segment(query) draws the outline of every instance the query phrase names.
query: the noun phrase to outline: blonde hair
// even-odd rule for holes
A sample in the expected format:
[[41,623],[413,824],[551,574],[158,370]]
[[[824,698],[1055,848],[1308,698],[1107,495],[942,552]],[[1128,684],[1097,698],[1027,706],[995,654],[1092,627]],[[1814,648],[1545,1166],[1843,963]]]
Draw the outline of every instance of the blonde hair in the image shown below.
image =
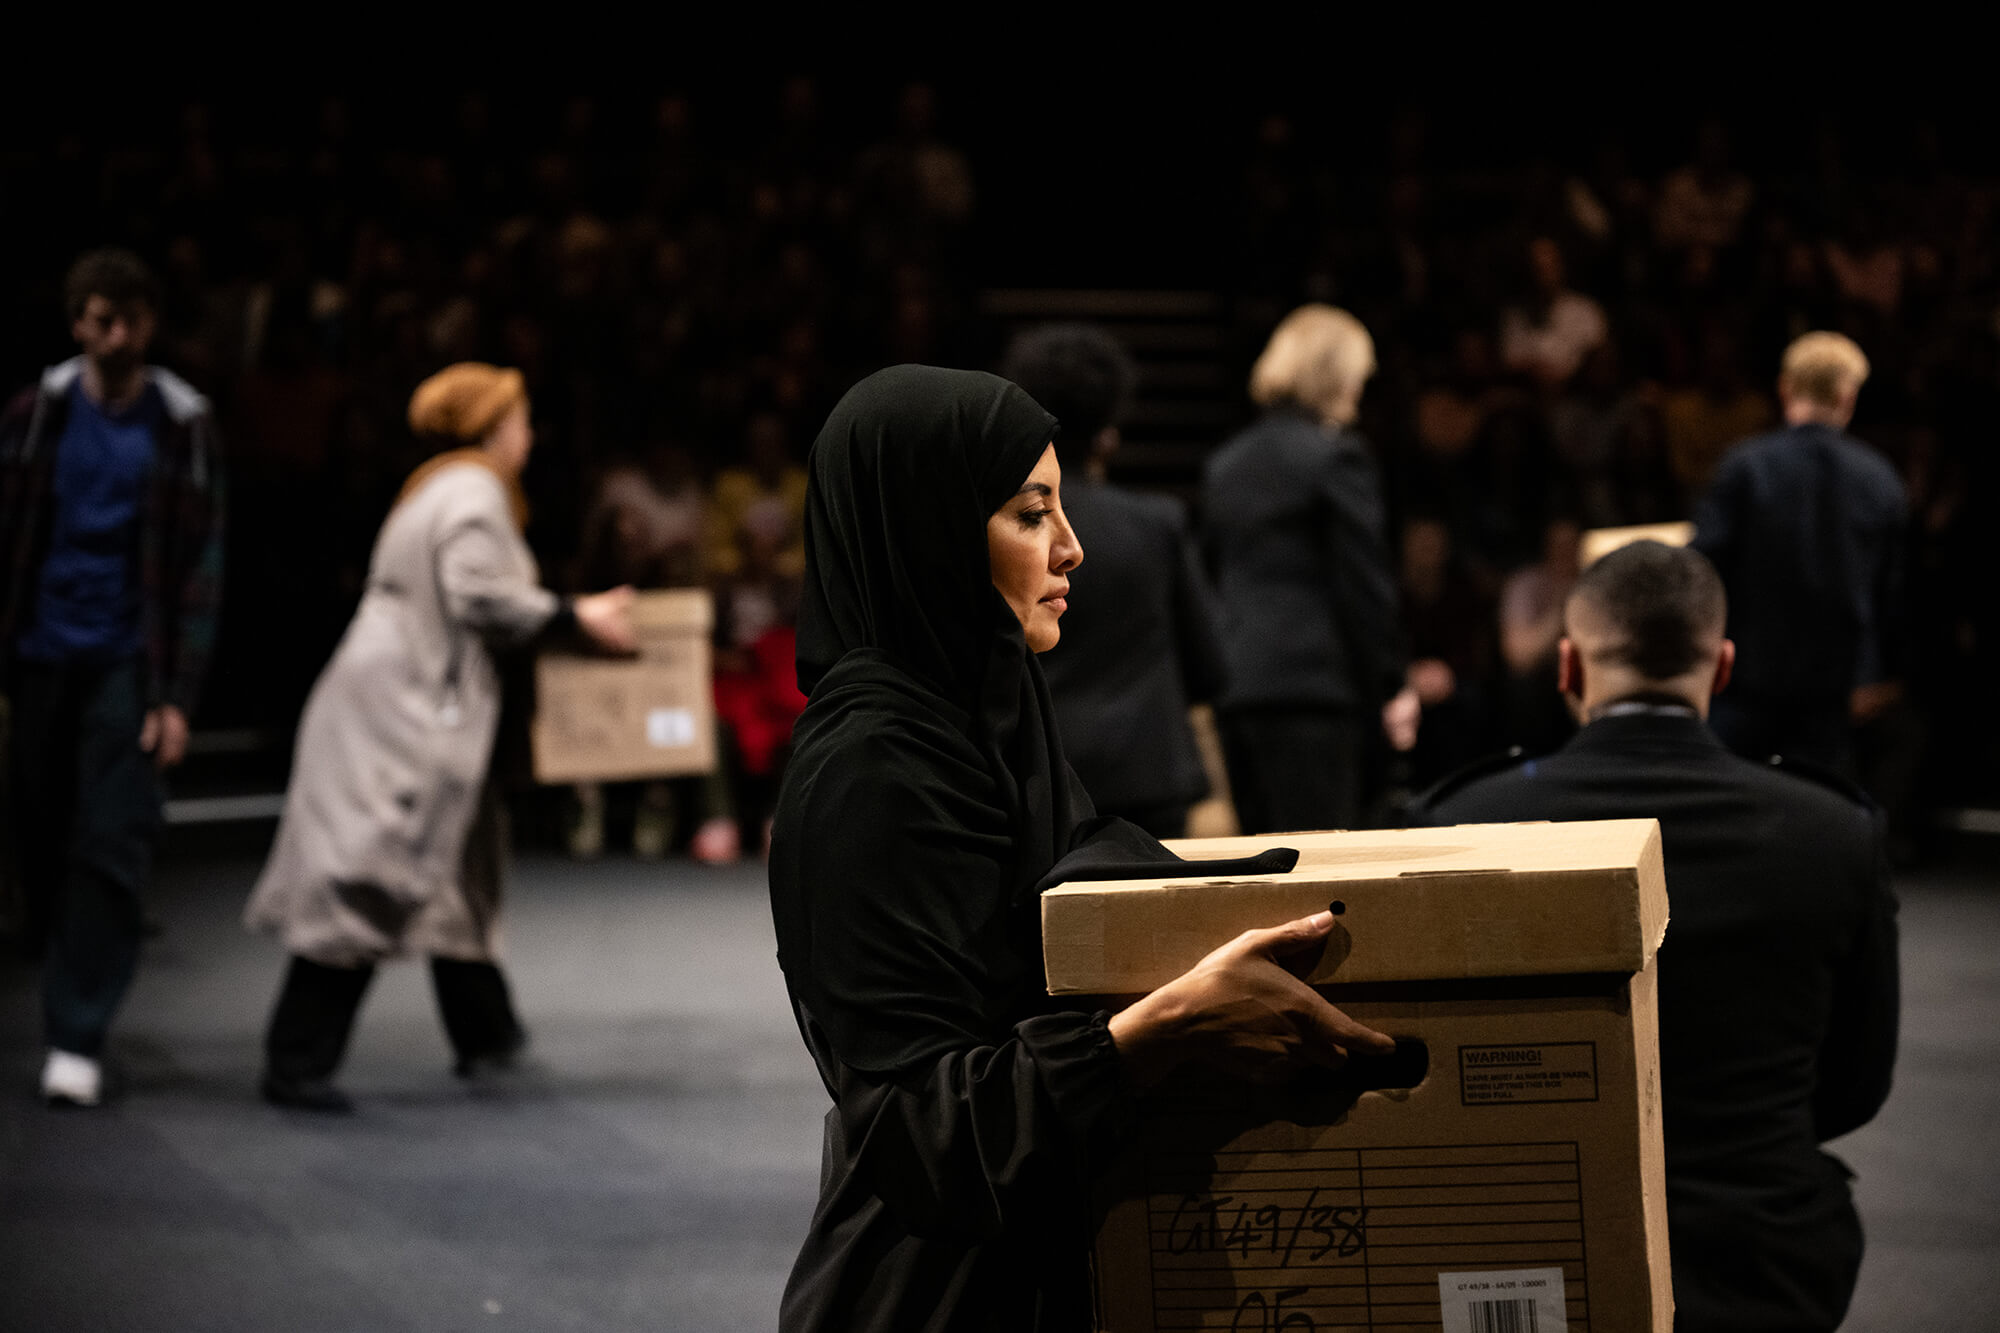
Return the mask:
[[1870,364],[1860,348],[1846,336],[1834,332],[1817,331],[1804,334],[1789,345],[1781,359],[1780,388],[1783,393],[1829,407],[1840,407],[1856,393],[1870,375]]
[[1353,421],[1365,383],[1377,368],[1373,341],[1363,323],[1344,310],[1318,303],[1301,306],[1280,322],[1253,368],[1249,384],[1250,397],[1260,406],[1269,407],[1284,402],[1294,402],[1339,425]]

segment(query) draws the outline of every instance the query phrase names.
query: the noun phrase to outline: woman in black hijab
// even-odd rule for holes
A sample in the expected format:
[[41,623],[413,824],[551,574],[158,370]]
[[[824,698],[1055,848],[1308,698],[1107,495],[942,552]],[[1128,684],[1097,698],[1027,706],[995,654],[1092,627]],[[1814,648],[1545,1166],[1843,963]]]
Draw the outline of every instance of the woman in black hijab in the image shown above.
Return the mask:
[[1389,1039],[1348,1020],[1275,960],[1315,945],[1332,927],[1327,914],[1244,936],[1118,1015],[1060,1011],[1044,993],[1037,893],[1063,878],[1098,878],[1176,858],[1134,825],[1098,818],[1065,763],[1042,676],[1030,653],[1053,646],[1080,545],[1062,513],[1051,417],[1014,385],[990,375],[906,365],[873,374],[842,398],[815,444],[809,470],[806,589],[799,625],[799,685],[809,696],[776,812],[770,879],[780,958],[802,1034],[836,1105],[827,1117],[821,1199],[785,1295],[781,1326],[790,1333],[812,1330],[1087,1329],[1088,1177],[1131,1125],[1136,1091],[1190,1058],[1261,1077],[1301,1063],[1340,1064],[1348,1047],[1383,1052]]

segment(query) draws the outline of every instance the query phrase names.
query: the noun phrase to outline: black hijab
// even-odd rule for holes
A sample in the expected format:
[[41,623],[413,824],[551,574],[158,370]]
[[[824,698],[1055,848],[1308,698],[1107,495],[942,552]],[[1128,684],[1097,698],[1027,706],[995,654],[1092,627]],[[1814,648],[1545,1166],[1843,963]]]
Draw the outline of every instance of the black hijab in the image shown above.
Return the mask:
[[809,695],[839,658],[860,647],[881,650],[952,697],[970,705],[988,668],[994,634],[1020,639],[1018,623],[991,584],[985,530],[986,519],[1020,488],[1052,439],[1056,420],[1008,380],[976,372],[907,365],[878,371],[853,387],[836,406],[811,451],[806,523],[807,584],[799,620],[799,686]]
[[[999,1040],[1012,1025],[1049,1008],[1040,959],[1039,891],[1058,881],[1154,874],[1175,856],[1133,824],[1099,817],[1066,763],[1045,681],[1016,616],[992,583],[985,523],[1024,483],[1053,435],[1055,420],[1012,383],[981,373],[902,365],[863,379],[837,405],[811,451],[806,512],[806,579],[799,624],[798,677],[810,703],[798,721],[774,823],[769,883],[780,958],[807,1043],[827,1075],[839,1063],[871,1071],[901,1070],[950,1048]],[[1203,866],[1245,873],[1290,867],[1257,860]]]
[[1015,889],[1028,891],[1066,849],[1074,826],[1094,813],[1066,766],[1045,681],[1015,614],[991,582],[986,520],[1020,489],[1054,436],[1057,421],[1012,382],[979,372],[906,365],[878,371],[853,387],[835,408],[811,451],[805,532],[807,574],[798,632],[798,686],[811,698],[841,661],[858,652],[910,672],[970,716],[972,734],[1010,802],[1020,849]]
[[1063,759],[1044,685],[1017,618],[991,582],[985,522],[1023,485],[1054,433],[1055,421],[1016,386],[989,374],[902,365],[865,378],[839,402],[811,450],[805,524],[806,571],[798,640],[798,681],[810,700],[797,725],[774,822],[769,885],[781,961],[807,1043],[833,1088],[838,1066],[897,1071],[950,1048],[999,1040],[1010,1026],[1048,1003],[1041,983],[1035,887],[1093,812]]

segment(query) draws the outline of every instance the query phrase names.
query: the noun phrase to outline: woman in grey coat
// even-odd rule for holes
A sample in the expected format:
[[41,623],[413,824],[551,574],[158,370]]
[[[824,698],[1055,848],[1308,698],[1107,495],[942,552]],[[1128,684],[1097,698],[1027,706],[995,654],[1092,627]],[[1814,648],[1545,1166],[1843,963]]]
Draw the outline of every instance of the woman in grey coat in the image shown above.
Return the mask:
[[263,1095],[274,1104],[343,1111],[350,1103],[331,1083],[376,963],[394,956],[428,954],[440,1012],[462,1075],[512,1056],[526,1041],[497,964],[499,898],[506,851],[501,805],[488,776],[502,698],[495,656],[570,627],[606,651],[632,651],[629,587],[566,601],[540,586],[536,563],[520,532],[526,513],[519,480],[533,442],[526,392],[518,371],[462,362],[425,381],[411,398],[410,423],[417,434],[451,446],[413,474],[379,533],[359,610],[306,704],[279,834],[245,913],[249,926],[279,937],[292,958],[267,1034]]

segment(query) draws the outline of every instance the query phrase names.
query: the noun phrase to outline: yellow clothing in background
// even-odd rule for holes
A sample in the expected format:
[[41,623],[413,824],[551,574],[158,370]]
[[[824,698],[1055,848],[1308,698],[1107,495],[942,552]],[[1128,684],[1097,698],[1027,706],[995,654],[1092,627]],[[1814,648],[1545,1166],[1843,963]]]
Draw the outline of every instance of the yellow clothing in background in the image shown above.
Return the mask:
[[808,476],[802,467],[790,466],[780,475],[778,487],[767,489],[755,473],[744,468],[722,470],[714,483],[709,573],[713,576],[727,576],[738,572],[742,564],[743,523],[753,506],[770,497],[778,498],[790,520],[790,537],[778,555],[776,573],[789,576],[804,572],[803,520]]
[[1775,418],[1767,395],[1746,389],[1719,399],[1701,388],[1672,391],[1663,398],[1662,414],[1668,454],[1675,475],[1691,495],[1702,492],[1723,454],[1736,442],[1767,430]]

